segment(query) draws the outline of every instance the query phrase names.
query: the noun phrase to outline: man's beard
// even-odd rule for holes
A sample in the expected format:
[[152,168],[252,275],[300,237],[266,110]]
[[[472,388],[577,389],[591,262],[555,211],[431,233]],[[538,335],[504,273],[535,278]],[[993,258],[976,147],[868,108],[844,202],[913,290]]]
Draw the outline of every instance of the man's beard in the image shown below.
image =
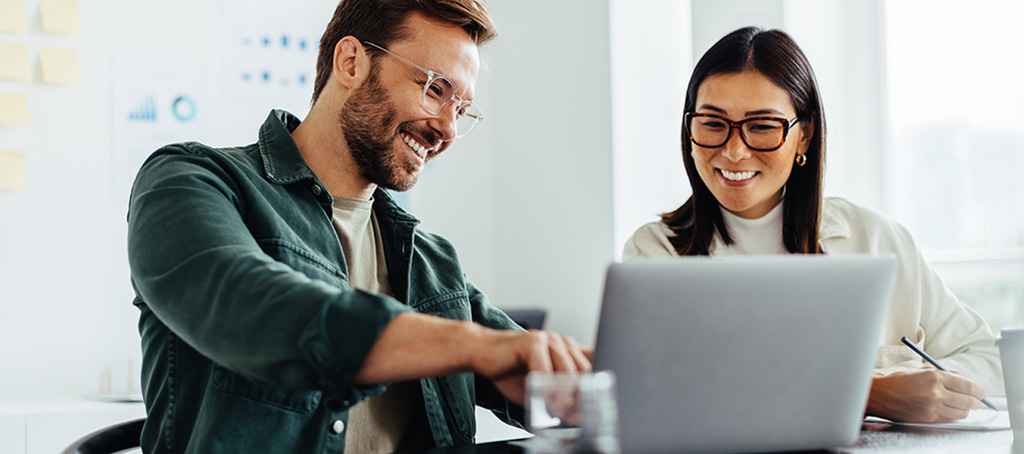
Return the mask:
[[406,168],[400,169],[403,164],[399,151],[393,147],[395,137],[392,133],[392,125],[396,116],[396,109],[389,99],[387,90],[380,84],[376,71],[373,71],[363,86],[353,92],[338,114],[338,120],[350,152],[359,170],[361,176],[371,183],[389,189],[402,192],[408,190],[414,186],[418,178],[417,166],[410,162],[404,164]]

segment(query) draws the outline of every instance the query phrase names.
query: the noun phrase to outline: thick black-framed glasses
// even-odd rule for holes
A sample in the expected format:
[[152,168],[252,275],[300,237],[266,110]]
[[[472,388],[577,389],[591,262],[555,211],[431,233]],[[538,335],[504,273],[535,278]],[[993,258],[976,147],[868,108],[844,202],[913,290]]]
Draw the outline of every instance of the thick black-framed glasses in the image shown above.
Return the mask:
[[746,118],[739,121],[733,121],[723,116],[712,114],[689,112],[684,115],[684,122],[691,142],[699,146],[707,148],[717,148],[723,146],[728,140],[734,127],[739,129],[742,141],[752,150],[766,152],[775,151],[782,147],[792,126],[800,121],[799,116],[789,119],[780,117],[762,116]]
[[456,96],[457,87],[451,79],[442,74],[423,67],[390,51],[384,47],[368,41],[362,41],[363,44],[377,49],[423,72],[427,77],[423,85],[423,91],[421,97],[421,104],[425,111],[432,115],[438,115],[454,102],[456,117],[456,138],[460,138],[469,134],[483,119],[483,115],[479,106],[472,101],[464,100]]

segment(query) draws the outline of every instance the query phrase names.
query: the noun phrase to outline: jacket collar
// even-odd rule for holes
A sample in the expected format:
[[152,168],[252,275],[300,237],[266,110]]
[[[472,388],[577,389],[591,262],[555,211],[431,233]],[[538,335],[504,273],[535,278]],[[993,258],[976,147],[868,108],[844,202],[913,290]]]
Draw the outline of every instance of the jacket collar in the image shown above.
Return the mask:
[[290,133],[302,122],[299,118],[284,110],[273,109],[259,130],[259,151],[263,160],[265,176],[271,181],[278,184],[289,184],[305,179],[316,179],[315,175],[306,163]]
[[374,211],[380,215],[388,216],[398,221],[409,223],[416,225],[420,222],[417,218],[407,212],[394,200],[389,191],[378,186],[373,195],[374,199],[373,205]]
[[[278,184],[289,184],[306,179],[319,180],[306,163],[291,134],[301,122],[299,118],[285,110],[273,109],[259,130],[259,149],[264,165],[265,177]],[[419,220],[401,208],[386,189],[378,187],[374,193],[374,209],[379,215],[383,214],[396,220],[418,224]]]
[[819,228],[819,244],[824,240],[834,238],[848,238],[851,234],[851,229],[849,224],[847,218],[842,215],[830,200],[826,198],[827,199],[823,199],[821,221]]

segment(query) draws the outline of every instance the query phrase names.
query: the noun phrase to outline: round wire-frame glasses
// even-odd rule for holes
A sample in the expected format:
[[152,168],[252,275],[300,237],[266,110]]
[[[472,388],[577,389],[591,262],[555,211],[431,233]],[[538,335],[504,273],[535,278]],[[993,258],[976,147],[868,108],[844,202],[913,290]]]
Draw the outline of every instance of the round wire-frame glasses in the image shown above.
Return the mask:
[[423,85],[423,91],[421,95],[421,104],[425,111],[432,115],[439,115],[450,105],[454,103],[456,120],[456,138],[460,138],[469,134],[483,119],[483,115],[479,106],[472,101],[462,99],[456,95],[457,87],[451,79],[442,74],[423,67],[390,51],[384,47],[368,41],[362,41],[362,43],[377,49],[413,67],[426,74],[427,78]]
[[717,148],[725,145],[728,141],[734,128],[739,129],[741,139],[747,147],[755,151],[768,152],[777,150],[783,146],[792,126],[800,121],[799,116],[789,119],[780,117],[764,116],[751,117],[738,121],[733,121],[721,115],[703,113],[689,112],[684,115],[684,122],[691,142],[699,146],[707,148]]

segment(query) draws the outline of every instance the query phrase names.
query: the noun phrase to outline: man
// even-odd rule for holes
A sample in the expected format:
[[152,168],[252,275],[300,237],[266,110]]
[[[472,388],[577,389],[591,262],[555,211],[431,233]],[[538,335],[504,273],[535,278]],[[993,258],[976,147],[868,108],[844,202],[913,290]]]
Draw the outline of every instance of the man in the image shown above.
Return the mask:
[[258,144],[217,150],[193,142],[164,147],[147,160],[136,179],[129,210],[129,254],[143,349],[143,386],[148,416],[141,440],[145,452],[387,452],[473,442],[475,402],[511,423],[521,416],[524,375],[529,371],[589,371],[590,362],[575,340],[555,333],[522,331],[465,278],[453,246],[442,238],[416,229],[417,220],[399,208],[384,188],[403,191],[413,186],[424,165],[472,128],[481,116],[472,101],[479,64],[477,47],[495,35],[485,7],[475,0],[342,0],[322,39],[313,107],[304,122],[284,111],[273,111],[260,129]]

